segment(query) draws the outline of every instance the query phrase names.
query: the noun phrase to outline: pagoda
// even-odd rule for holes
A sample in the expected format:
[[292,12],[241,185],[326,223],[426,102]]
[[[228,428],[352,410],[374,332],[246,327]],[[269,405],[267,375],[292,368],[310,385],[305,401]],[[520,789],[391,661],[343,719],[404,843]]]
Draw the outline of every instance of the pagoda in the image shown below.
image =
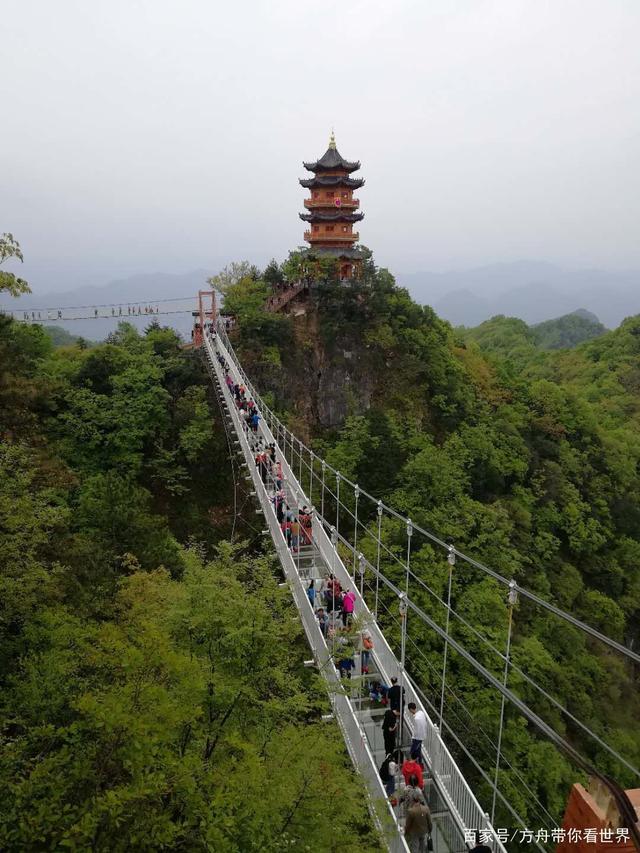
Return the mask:
[[353,224],[363,219],[364,213],[358,212],[359,200],[353,197],[353,191],[364,185],[364,179],[349,177],[360,168],[360,162],[347,161],[338,152],[334,135],[332,131],[327,152],[316,162],[303,162],[304,167],[315,177],[300,180],[300,185],[310,190],[310,197],[304,200],[304,205],[308,212],[300,214],[300,218],[310,224],[310,228],[304,234],[304,239],[311,245],[307,253],[311,256],[328,256],[338,258],[340,279],[345,280],[359,276],[362,264],[362,254],[353,246],[359,239],[359,233],[353,230]]

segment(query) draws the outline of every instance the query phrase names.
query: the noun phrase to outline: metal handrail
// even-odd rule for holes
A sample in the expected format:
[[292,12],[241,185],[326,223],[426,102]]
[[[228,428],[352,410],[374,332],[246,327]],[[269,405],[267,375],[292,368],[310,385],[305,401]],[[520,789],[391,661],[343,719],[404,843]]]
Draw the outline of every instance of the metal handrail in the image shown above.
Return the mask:
[[[381,507],[384,513],[406,525],[411,522],[414,531],[442,549],[487,574],[506,588],[510,588],[514,581],[509,579],[435,535],[363,489],[325,461],[320,459],[314,451],[302,443],[277,417],[263,401],[244,371],[223,329],[223,338],[247,388],[263,413],[268,413],[274,422],[277,422],[286,435],[300,448],[300,452],[309,454],[310,459],[319,461],[327,472],[331,473],[352,489],[358,488],[360,497],[369,500],[377,507]],[[621,644],[556,606],[516,583],[515,587],[518,594],[566,621],[635,662],[640,664],[640,654]]]
[[[427,741],[422,745],[433,779],[462,835],[471,830],[487,830],[496,850],[505,851],[504,847],[498,839],[486,813],[481,806],[441,737],[439,730],[427,713],[417,690],[405,672],[403,680],[406,701],[415,703],[425,714],[427,721]],[[336,542],[332,542],[327,532],[332,524],[313,507],[312,511],[313,523],[313,539],[324,561],[345,589],[350,588],[355,593],[358,612],[364,614],[374,645],[373,655],[381,675],[387,683],[401,670],[397,659],[337,550],[337,540],[351,549],[350,543],[343,537],[335,534]],[[309,505],[311,502],[303,490],[288,462],[279,442],[272,431],[276,426],[279,434],[283,426],[270,409],[264,404],[248,379],[225,333],[220,329],[218,346],[227,362],[234,365],[234,370],[245,385],[262,413],[263,419],[260,429],[268,443],[274,443],[279,447],[284,478],[301,503]],[[403,723],[407,731],[413,731],[413,719],[405,709]],[[253,480],[259,484],[258,495],[265,492],[256,472]],[[269,515],[275,517],[273,506],[269,503]],[[283,540],[279,528],[274,540]],[[232,400],[235,421],[240,422]],[[295,566],[287,548],[287,552],[295,572]],[[286,430],[285,439],[293,434]],[[307,609],[312,611],[307,599]],[[207,346],[212,347],[208,337]],[[302,586],[303,596],[307,598]]]
[[[241,447],[247,461],[256,493],[269,526],[269,530],[299,613],[308,642],[320,671],[328,684],[331,703],[353,762],[365,779],[369,795],[371,812],[392,853],[408,853],[408,848],[401,831],[381,780],[375,760],[368,745],[367,738],[351,702],[343,691],[341,682],[291,553],[283,536],[273,507],[253,461],[253,455],[240,421],[236,407],[224,381],[209,334],[206,333],[204,341],[210,364],[225,397]],[[301,500],[306,498],[281,451],[281,462],[284,476]],[[259,428],[267,441],[276,443],[273,434],[264,422]],[[223,355],[230,361],[229,354],[222,345],[218,344]],[[378,804],[382,804],[386,819],[380,815]]]

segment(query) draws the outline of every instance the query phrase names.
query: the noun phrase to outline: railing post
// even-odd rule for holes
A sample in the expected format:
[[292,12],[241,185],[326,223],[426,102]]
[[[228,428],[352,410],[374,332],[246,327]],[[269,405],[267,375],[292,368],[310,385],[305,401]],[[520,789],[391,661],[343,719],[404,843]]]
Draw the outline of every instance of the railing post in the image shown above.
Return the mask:
[[[518,598],[517,586],[516,581],[512,579],[509,584],[508,601],[508,620],[507,637],[503,675],[503,687],[506,688],[508,680],[508,671],[510,663],[510,651],[512,634],[513,618],[513,610]],[[505,696],[503,692],[501,699],[501,706],[495,768],[492,803],[491,818],[491,825],[494,822],[499,771],[501,756],[501,744],[503,732],[505,703]]]
[[326,464],[324,460],[321,460],[321,517],[324,523],[325,511],[325,482]]
[[405,585],[405,593],[408,599],[409,591],[410,562],[411,546],[411,540],[413,532],[413,526],[410,518],[408,519],[406,524],[407,542],[406,570]]
[[302,479],[303,462],[302,443],[299,439],[298,441],[299,459],[299,475],[298,482],[301,488],[303,488]]
[[360,593],[364,600],[364,584],[365,568],[366,568],[364,555],[361,553],[359,553],[358,558],[358,567],[360,579]]
[[399,731],[398,748],[402,749],[403,730],[404,726],[404,703],[405,681],[405,662],[406,640],[406,629],[408,609],[407,597],[406,593],[401,592],[399,596],[399,601],[398,605],[401,625],[401,645],[400,668],[400,698],[401,702],[400,709],[400,724]]
[[381,552],[381,531],[383,511],[382,501],[379,499],[377,506],[378,527],[377,536],[376,576],[374,615],[376,622],[378,621],[379,593],[379,581]]
[[339,539],[339,519],[340,497],[340,484],[341,476],[339,470],[336,473],[336,522],[335,526],[336,532]]
[[492,849],[495,849],[496,845],[496,840],[492,832],[492,824],[493,820],[490,817],[488,812],[484,813],[485,824],[485,828],[491,839],[491,842],[486,846],[491,846]]
[[310,452],[310,476],[309,497],[309,501],[311,505],[313,502],[313,489],[314,469],[314,465],[315,455],[311,449]]
[[353,568],[352,572],[355,582],[356,574],[356,556],[358,536],[358,506],[360,491],[359,486],[356,484],[354,488],[355,505],[354,520],[354,531],[353,554]]
[[432,770],[434,774],[441,775],[441,745],[440,728],[438,725],[434,725],[434,735],[435,733],[432,760]]
[[332,612],[331,616],[332,632],[332,662],[335,667],[335,642],[336,636],[335,613],[335,564],[338,536],[336,528],[332,525],[330,532],[330,536],[332,545],[331,566],[331,573],[334,583],[332,583]]
[[456,561],[454,545],[449,545],[449,552],[447,558],[448,569],[449,573],[448,580],[447,611],[445,629],[445,642],[443,658],[440,711],[440,725],[442,728],[443,722],[444,698],[445,693],[446,675],[448,651],[448,640],[451,606],[451,595],[453,567]]

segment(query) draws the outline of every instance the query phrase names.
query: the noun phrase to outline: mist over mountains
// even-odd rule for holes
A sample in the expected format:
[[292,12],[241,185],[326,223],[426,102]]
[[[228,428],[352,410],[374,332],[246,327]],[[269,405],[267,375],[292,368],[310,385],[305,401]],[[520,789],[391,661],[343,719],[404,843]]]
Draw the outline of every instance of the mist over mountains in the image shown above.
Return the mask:
[[[59,292],[47,292],[41,295],[35,288],[33,293],[14,299],[3,293],[0,302],[0,309],[11,312],[19,319],[24,311],[41,310],[41,319],[64,329],[72,334],[98,341],[104,339],[116,326],[117,320],[124,320],[143,330],[154,318],[149,315],[130,316],[127,312],[127,303],[148,303],[163,312],[156,317],[162,325],[171,326],[185,338],[189,338],[193,322],[191,311],[195,309],[198,290],[207,289],[206,280],[212,270],[197,269],[183,274],[157,273],[141,274],[112,281],[102,286],[83,286]],[[55,310],[75,307],[79,310],[65,312],[79,317],[91,313],[80,306],[115,306],[116,316],[121,305],[123,309],[123,316],[67,320],[58,320]],[[109,315],[110,308],[100,309],[100,315]],[[162,300],[179,300],[162,304]]]
[[420,272],[397,275],[399,283],[408,288],[414,298],[421,303],[431,305],[439,315],[455,325],[475,326],[497,314],[517,317],[530,324],[542,322],[583,308],[593,313],[609,328],[615,328],[625,317],[640,313],[640,270],[614,271],[596,269],[572,270],[541,262],[520,261],[512,263],[501,263],[468,270],[458,270],[442,273]]
[[[457,326],[473,327],[498,314],[519,318],[531,325],[584,309],[593,313],[607,328],[616,328],[625,317],[640,313],[640,270],[612,271],[596,269],[572,270],[541,262],[519,261],[511,263],[499,263],[477,268],[440,273],[424,271],[397,275],[398,284],[406,287],[418,302],[431,305],[440,316]],[[133,302],[147,302],[155,305],[165,299],[181,299],[159,306],[161,311],[178,312],[157,315],[159,322],[173,327],[185,337],[189,337],[192,324],[190,311],[195,308],[198,289],[206,289],[206,280],[216,269],[194,269],[183,274],[161,273],[140,274],[112,281],[100,286],[84,286],[58,292],[33,293],[14,300],[3,294],[0,307],[20,317],[22,311],[96,305],[126,305]],[[111,317],[58,321],[54,312],[40,319],[50,321],[72,333],[100,341],[116,326]],[[150,321],[149,316],[128,316],[125,308],[124,319],[143,329]]]

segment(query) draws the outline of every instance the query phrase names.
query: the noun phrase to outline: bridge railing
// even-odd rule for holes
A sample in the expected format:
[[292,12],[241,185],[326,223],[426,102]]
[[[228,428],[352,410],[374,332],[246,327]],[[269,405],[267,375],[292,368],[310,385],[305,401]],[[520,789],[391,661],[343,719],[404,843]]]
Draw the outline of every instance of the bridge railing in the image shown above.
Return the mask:
[[[496,850],[505,850],[494,831],[486,811],[481,806],[441,737],[438,727],[429,715],[415,686],[397,659],[358,588],[357,579],[348,569],[338,551],[338,543],[353,551],[353,547],[314,506],[313,511],[313,539],[324,561],[340,582],[343,589],[351,589],[356,597],[356,612],[364,614],[367,628],[371,634],[374,644],[373,654],[381,674],[388,685],[392,676],[398,677],[398,682],[405,690],[406,703],[413,702],[424,711],[427,721],[427,738],[423,746],[432,778],[462,836],[473,830],[485,831],[491,839],[490,845]],[[309,496],[305,494],[296,473],[287,459],[287,442],[290,447],[297,440],[263,401],[244,371],[224,331],[219,331],[219,346],[228,363],[234,365],[234,370],[255,402],[263,419],[261,429],[268,443],[274,442],[279,448],[284,476],[289,486],[297,496],[300,505],[311,504]],[[397,597],[400,604],[403,593],[378,571],[380,579]],[[403,725],[406,732],[413,732],[413,717],[405,710]],[[376,573],[376,568],[365,560],[368,569]],[[379,784],[379,775],[374,762],[373,768]]]
[[[559,817],[551,814],[542,797],[537,796],[538,781],[519,766],[517,755],[509,761],[503,738],[506,707],[569,761],[575,771],[600,779],[619,806],[620,820],[627,820],[624,793],[611,775],[628,772],[640,780],[640,768],[635,767],[633,760],[577,716],[550,684],[545,687],[527,665],[513,658],[511,645],[514,604],[522,617],[552,619],[566,631],[578,630],[586,643],[598,642],[602,656],[617,655],[617,663],[629,671],[640,663],[640,653],[607,635],[442,539],[360,488],[301,442],[265,404],[243,370],[231,346],[230,355],[300,484],[308,484],[309,503],[315,501],[330,533],[329,513],[334,518],[342,550],[350,548],[354,577],[361,550],[366,552],[364,581],[375,613],[382,607],[382,622],[401,625],[395,653],[404,661],[406,643],[410,648],[410,664],[421,670],[428,666],[431,686],[422,697],[454,748],[466,756],[475,777],[491,791],[491,824],[498,806],[511,823],[526,830],[532,818],[551,838]],[[489,582],[503,602],[503,645],[493,632],[472,624],[452,594],[453,565],[465,565],[469,577]],[[456,669],[465,668],[490,688],[495,711],[487,733],[451,681],[448,651],[455,656]],[[390,578],[403,586],[406,606],[422,629],[430,632],[443,649],[442,663],[434,666],[407,629],[407,620],[393,616],[393,597],[401,594]],[[415,558],[432,563],[443,552],[448,564],[448,587],[439,593],[422,570],[414,569]],[[617,769],[605,776],[566,736],[567,731],[579,731],[581,739],[593,755],[603,757]],[[476,807],[461,804],[468,798],[458,784],[450,786],[450,795],[462,816]],[[539,701],[525,702],[511,684],[521,680]],[[562,724],[550,724],[539,709],[551,707]],[[535,836],[533,844],[542,851],[551,849]],[[520,797],[527,804],[522,816],[517,810]],[[640,852],[640,831],[635,830],[634,842]],[[469,716],[468,726],[457,714],[459,709]],[[470,828],[482,830],[486,823],[473,823]],[[509,787],[501,791],[501,783],[508,775]],[[511,796],[511,785],[518,787],[518,797]],[[461,640],[459,625],[470,640]],[[431,618],[435,608],[444,618]],[[373,576],[375,589],[368,582]]]
[[[364,778],[369,794],[371,811],[391,853],[408,853],[408,848],[400,829],[380,777],[376,762],[352,704],[346,694],[299,574],[293,557],[282,534],[273,505],[267,494],[256,467],[253,463],[253,455],[234,402],[227,389],[211,338],[206,334],[205,345],[211,366],[214,371],[250,471],[250,475],[282,567],[288,582],[310,647],[319,670],[327,682],[333,711],[340,727],[352,761]],[[282,459],[283,474],[303,502],[305,497],[288,464]],[[267,442],[275,442],[274,437],[267,425],[262,424],[260,430]],[[228,362],[232,362],[231,352],[218,342],[219,349]]]

